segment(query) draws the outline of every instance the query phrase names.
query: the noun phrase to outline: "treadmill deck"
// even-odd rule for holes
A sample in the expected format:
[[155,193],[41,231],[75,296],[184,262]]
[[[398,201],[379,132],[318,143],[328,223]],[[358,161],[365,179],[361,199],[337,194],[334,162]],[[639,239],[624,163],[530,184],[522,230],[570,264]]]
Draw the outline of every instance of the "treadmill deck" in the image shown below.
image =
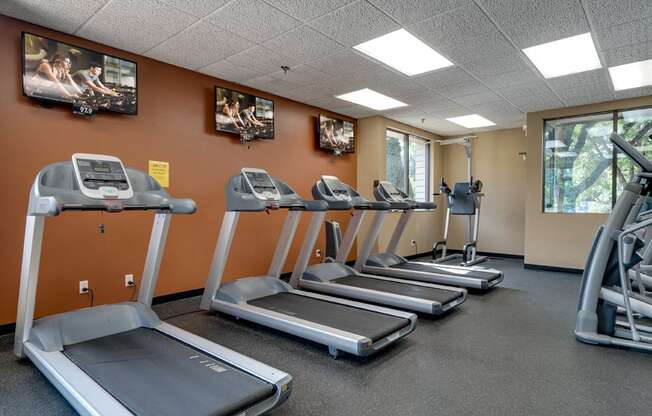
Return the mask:
[[285,292],[281,292],[272,295],[250,300],[248,304],[319,324],[367,337],[374,342],[402,329],[410,325],[410,321],[406,319],[317,299]]
[[211,416],[232,414],[262,400],[274,394],[274,386],[226,363],[182,343],[158,331],[146,328],[136,329],[67,346],[62,352],[76,365],[133,413],[137,415],[168,416],[185,414]]
[[383,280],[354,275],[347,276],[335,279],[331,282],[349,286],[379,291],[433,301],[445,305],[458,299],[463,297],[463,293],[459,291],[440,289],[410,284]]
[[442,267],[434,263],[428,263],[424,264],[416,262],[407,261],[389,266],[391,268],[402,269],[428,273],[434,273],[484,280],[490,282],[501,277],[501,275],[496,273],[477,270],[455,270]]

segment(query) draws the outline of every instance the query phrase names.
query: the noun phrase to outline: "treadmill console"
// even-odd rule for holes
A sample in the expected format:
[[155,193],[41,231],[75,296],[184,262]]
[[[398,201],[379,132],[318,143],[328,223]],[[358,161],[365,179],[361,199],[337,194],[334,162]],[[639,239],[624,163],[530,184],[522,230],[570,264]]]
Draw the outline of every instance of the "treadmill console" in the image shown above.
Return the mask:
[[133,197],[133,189],[123,164],[118,158],[106,155],[75,153],[72,157],[72,163],[74,168],[75,174],[80,190],[85,196],[95,199],[128,199]]
[[388,196],[391,202],[403,202],[404,198],[401,192],[397,189],[393,183],[385,181],[381,181],[379,184]]
[[281,199],[281,195],[269,174],[265,170],[253,168],[242,168],[241,171],[244,179],[252,193],[257,199],[265,201],[278,201]]
[[325,187],[331,195],[337,199],[342,200],[351,200],[351,196],[346,185],[341,182],[337,177],[333,176],[327,176],[325,175],[321,177]]

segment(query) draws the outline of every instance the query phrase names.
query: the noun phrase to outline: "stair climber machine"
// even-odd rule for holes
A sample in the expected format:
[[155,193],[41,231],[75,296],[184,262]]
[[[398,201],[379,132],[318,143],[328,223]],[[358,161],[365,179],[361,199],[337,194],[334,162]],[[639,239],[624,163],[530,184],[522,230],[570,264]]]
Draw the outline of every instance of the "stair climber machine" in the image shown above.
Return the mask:
[[[452,191],[448,186],[442,176],[440,186],[440,192],[433,195],[446,195],[447,208],[443,240],[436,242],[433,247],[433,263],[443,263],[462,259],[461,266],[472,266],[487,260],[486,256],[477,256],[477,247],[481,202],[483,196],[482,189],[483,183],[479,180],[474,180],[472,169],[472,144],[477,136],[467,136],[459,138],[441,140],[440,145],[458,144],[464,146],[467,162],[467,181],[455,183]],[[452,215],[466,217],[468,222],[467,231],[467,241],[463,247],[461,255],[458,253],[447,255],[447,243],[451,219]],[[441,250],[441,256],[437,256]]]
[[[649,297],[636,293],[632,288],[629,272],[638,265],[648,266],[640,263],[645,256],[644,242],[637,235],[641,230],[652,226],[652,217],[634,221],[641,206],[637,203],[642,197],[652,197],[652,163],[632,145],[614,133],[610,139],[615,146],[633,160],[641,169],[632,182],[628,183],[618,198],[607,221],[597,232],[585,266],[581,286],[575,332],[576,338],[584,343],[623,347],[652,352],[652,327],[649,323],[652,318],[652,301]],[[623,311],[625,318],[623,319],[619,311]]]
[[[125,167],[119,159],[111,156],[75,153],[70,161],[51,164],[39,172],[30,192],[23,253],[14,351],[17,356],[29,358],[80,415],[189,415],[263,414],[280,405],[288,398],[292,385],[292,378],[287,374],[200,337],[161,321],[151,309],[152,301],[172,215],[195,213],[196,207],[192,200],[171,198],[147,173]],[[34,319],[35,302],[45,217],[53,217],[68,212],[93,211],[117,213],[147,210],[156,212],[137,301],[97,306]]]
[[374,186],[374,194],[377,200],[388,202],[392,211],[401,212],[401,216],[393,232],[388,245],[385,251],[371,255],[373,247],[378,238],[382,224],[381,220],[374,221],[368,235],[359,252],[354,268],[363,273],[455,286],[485,291],[499,284],[503,279],[503,274],[500,270],[475,266],[471,267],[453,266],[421,261],[410,261],[396,254],[398,244],[411,217],[415,210],[432,210],[436,208],[435,203],[410,200],[406,194],[396,188],[392,183],[384,181],[375,181]]
[[349,211],[353,208],[353,213],[344,241],[340,246],[334,261],[308,266],[308,262],[327,212],[322,210],[314,212],[300,254],[290,280],[291,285],[296,288],[303,288],[314,292],[383,305],[430,315],[440,315],[462,304],[466,298],[466,289],[435,285],[429,283],[363,274],[344,264],[350,252],[363,219],[368,211],[374,211],[378,221],[382,221],[391,206],[386,202],[371,202],[363,198],[351,187],[333,176],[323,176],[312,188],[313,197],[317,200],[327,202],[329,210]]
[[[327,212],[328,204],[323,201],[308,201],[301,199],[289,185],[279,179],[270,177],[265,170],[244,167],[241,172],[231,177],[226,186],[227,209],[222,224],[201,304],[202,309],[218,311],[239,318],[244,319],[327,346],[331,355],[336,358],[341,351],[360,356],[368,356],[399,340],[413,331],[416,324],[415,314],[295,289],[280,279],[302,212]],[[247,277],[221,285],[225,267],[239,217],[241,212],[261,212],[280,209],[288,211],[268,272],[265,276]],[[304,252],[309,245],[304,243],[299,259],[307,263],[309,255]],[[311,224],[305,239],[312,238],[315,224]],[[294,268],[305,268],[305,263]]]
[[[433,262],[438,263],[442,263],[462,259],[461,266],[472,266],[487,260],[487,256],[477,256],[477,245],[479,226],[480,211],[483,185],[480,180],[474,180],[472,176],[469,182],[461,182],[455,183],[453,190],[450,189],[442,176],[440,186],[440,192],[434,195],[444,194],[446,196],[447,206],[444,234],[443,240],[436,242],[433,248]],[[458,253],[447,255],[447,243],[451,218],[452,215],[467,217],[468,222],[467,237],[467,241],[464,245],[461,254]],[[441,256],[437,256],[441,250]]]

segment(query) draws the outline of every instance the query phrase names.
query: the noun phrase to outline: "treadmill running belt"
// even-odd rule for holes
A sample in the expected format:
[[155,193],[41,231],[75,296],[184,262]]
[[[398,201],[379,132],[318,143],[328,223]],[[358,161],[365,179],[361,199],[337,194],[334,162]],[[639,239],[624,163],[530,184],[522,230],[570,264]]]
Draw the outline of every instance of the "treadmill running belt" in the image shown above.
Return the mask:
[[409,261],[392,265],[389,267],[394,268],[425,272],[435,273],[458,276],[462,277],[479,279],[491,281],[500,277],[500,274],[496,273],[478,270],[465,270],[440,267],[433,263],[427,263],[409,262]]
[[348,332],[367,337],[374,342],[409,325],[409,320],[366,310],[285,292],[276,294],[252,300],[247,303],[253,306],[263,308]]
[[133,413],[137,415],[200,415],[211,416],[231,414],[274,394],[274,386],[225,363],[181,343],[155,330],[144,328],[137,329],[67,346],[63,352],[68,358]]
[[332,282],[344,285],[396,294],[434,301],[444,305],[454,301],[463,296],[463,292],[457,291],[433,288],[410,284],[390,281],[353,275],[332,280]]

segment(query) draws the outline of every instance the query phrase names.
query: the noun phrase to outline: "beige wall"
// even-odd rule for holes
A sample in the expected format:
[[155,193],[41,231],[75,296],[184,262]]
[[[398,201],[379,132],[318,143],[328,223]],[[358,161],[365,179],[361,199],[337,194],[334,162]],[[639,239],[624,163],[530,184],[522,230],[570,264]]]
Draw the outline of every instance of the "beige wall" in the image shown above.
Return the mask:
[[[526,138],[521,128],[516,128],[476,134],[477,138],[472,146],[472,167],[474,176],[484,183],[478,245],[478,250],[486,252],[519,255],[524,254],[525,223],[525,179],[526,163],[518,153],[526,151]],[[464,147],[460,145],[441,145],[445,180],[452,189],[454,182],[467,181],[467,161]],[[449,234],[449,248],[461,249],[467,238],[468,221],[466,217],[452,216]],[[443,196],[435,199],[442,211],[447,207]]]
[[[358,120],[357,126],[359,138],[356,151],[358,159],[357,182],[359,192],[366,198],[373,199],[373,181],[377,179],[384,179],[386,172],[386,140],[385,133],[387,128],[393,129],[416,135],[423,138],[433,140],[440,139],[440,137],[428,132],[394,121],[377,116]],[[433,242],[442,235],[442,212],[440,208],[433,212],[415,212],[398,247],[397,254],[402,255],[415,254],[415,247],[410,246],[410,240],[416,240],[418,251],[422,253],[431,251]],[[442,175],[443,171],[440,146],[434,141],[431,146],[431,189],[435,189],[436,180]],[[381,231],[376,249],[386,247],[400,214],[395,213],[388,215]],[[369,215],[361,228],[359,236],[364,239],[367,235],[371,219]]]
[[652,97],[622,100],[592,105],[561,109],[527,114],[527,168],[525,226],[525,262],[531,264],[578,268],[582,269],[596,229],[608,218],[606,214],[543,214],[542,209],[542,167],[543,127],[545,119],[555,118],[652,105]]

